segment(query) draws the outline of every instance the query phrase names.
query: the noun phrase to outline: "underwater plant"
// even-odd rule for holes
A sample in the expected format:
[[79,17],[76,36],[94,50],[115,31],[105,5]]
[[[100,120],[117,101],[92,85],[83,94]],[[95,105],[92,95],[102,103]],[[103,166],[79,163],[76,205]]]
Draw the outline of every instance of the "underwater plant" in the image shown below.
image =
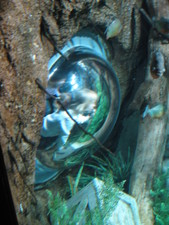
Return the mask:
[[110,216],[110,214],[116,206],[118,202],[120,193],[123,189],[126,180],[128,179],[132,163],[132,159],[129,148],[127,157],[125,160],[121,152],[118,152],[116,156],[108,153],[103,155],[103,154],[92,155],[89,159],[82,163],[77,172],[73,173],[71,170],[71,175],[67,175],[68,184],[65,190],[67,189],[65,196],[66,197],[62,199],[59,193],[55,196],[53,196],[52,192],[48,190],[48,212],[50,216],[52,225],[63,224],[76,224],[83,219],[84,213],[83,215],[74,213],[76,212],[76,206],[71,209],[67,207],[65,198],[68,196],[73,196],[81,189],[91,182],[96,177],[103,181],[106,188],[103,189],[99,195],[100,200],[94,210],[90,210],[86,206],[85,213],[85,217],[86,221],[85,224],[96,224],[100,225],[104,223]]
[[49,190],[47,190],[48,198],[48,215],[50,215],[51,223],[53,225],[58,225],[60,224],[65,225],[69,224],[72,225],[77,224],[77,223],[80,219],[80,215],[73,216],[73,210],[68,209],[65,199],[64,199],[60,196],[59,191],[56,196],[53,196],[52,192]]
[[[67,207],[66,201],[63,197],[62,199],[59,193],[58,192],[56,196],[54,196],[50,190],[47,190],[48,198],[48,215],[50,216],[51,224],[53,225],[57,225],[61,224],[64,225],[68,224],[72,225],[77,224],[85,217],[85,224],[89,225],[94,224],[101,225],[108,219],[118,203],[119,197],[123,188],[124,182],[117,184],[114,183],[112,173],[108,173],[104,180],[104,184],[105,188],[101,189],[101,191],[99,194],[99,198],[100,200],[97,205],[93,210],[89,210],[86,206],[85,215],[79,212],[77,215],[76,210],[77,206],[76,206],[72,208],[71,209]],[[74,187],[73,186],[74,191],[78,183],[82,172],[83,166],[84,165],[82,165],[77,175],[75,183],[76,183]]]
[[[88,132],[92,134],[94,134],[98,129],[100,127],[103,125],[103,121],[104,121],[107,115],[107,112],[109,108],[109,102],[106,96],[107,96],[104,89],[106,89],[101,86],[99,79],[96,83],[97,93],[98,91],[98,97],[99,101],[97,110],[94,117],[91,122],[87,129]],[[81,136],[79,142],[84,142],[90,139],[90,136],[83,134],[82,138]]]
[[125,181],[118,183],[118,184],[114,182],[112,173],[110,171],[104,178],[104,184],[106,188],[104,188],[101,192],[100,197],[101,195],[101,202],[103,202],[103,204],[100,208],[102,209],[102,217],[103,217],[105,221],[110,217],[112,212],[115,208],[116,207],[119,200],[119,196],[123,188]]
[[155,225],[168,225],[169,223],[169,189],[166,185],[167,178],[169,178],[169,171],[168,171],[164,173],[160,172],[158,176],[154,178],[153,187],[152,185],[152,190],[150,191],[150,195],[152,199],[153,205],[153,211],[155,218]]
[[[84,172],[81,177],[80,184],[81,186],[85,185],[95,177],[96,177],[102,180],[108,175],[106,174],[112,173],[113,175],[113,179],[115,183],[119,183],[125,181],[129,178],[130,171],[132,164],[132,157],[130,153],[130,149],[128,149],[128,154],[126,159],[124,159],[121,152],[118,152],[116,156],[108,153],[109,154],[93,155],[92,155],[90,159],[85,163],[85,167],[91,168],[90,169],[90,174]],[[91,170],[93,170],[94,175],[91,175]]]
[[69,187],[71,195],[72,196],[76,194],[78,190],[78,187],[79,183],[82,173],[84,166],[84,162],[83,162],[79,170],[75,180],[74,181],[73,177],[69,176],[67,176]]

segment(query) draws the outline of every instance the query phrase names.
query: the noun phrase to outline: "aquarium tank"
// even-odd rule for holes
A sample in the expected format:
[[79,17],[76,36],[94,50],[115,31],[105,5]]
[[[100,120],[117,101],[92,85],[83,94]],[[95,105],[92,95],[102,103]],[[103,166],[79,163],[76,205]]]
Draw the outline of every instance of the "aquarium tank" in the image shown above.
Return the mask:
[[0,4],[0,115],[0,157],[2,218],[4,224],[63,225],[165,225],[169,225],[169,143],[168,120],[168,98],[169,12],[169,4],[167,0],[142,1],[77,0],[6,1],[2,0]]
[[108,48],[101,37],[93,33],[90,30],[86,29],[77,33],[65,46],[62,50],[51,58],[48,64],[48,68],[49,72],[47,90],[49,94],[46,99],[46,112],[43,120],[43,124],[40,133],[41,137],[37,152],[35,171],[35,184],[41,184],[56,178],[63,170],[72,166],[72,165],[79,164],[100,147],[99,145],[105,142],[114,127],[119,112],[120,104],[120,86],[116,75],[108,60],[110,56]]

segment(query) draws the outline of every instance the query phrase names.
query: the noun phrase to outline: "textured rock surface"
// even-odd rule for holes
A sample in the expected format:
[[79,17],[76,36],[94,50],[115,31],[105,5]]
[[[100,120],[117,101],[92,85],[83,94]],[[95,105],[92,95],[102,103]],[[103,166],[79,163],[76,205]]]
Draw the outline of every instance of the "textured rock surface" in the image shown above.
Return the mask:
[[[37,203],[33,193],[34,171],[35,148],[38,142],[39,136],[39,131],[41,124],[42,116],[44,112],[44,97],[33,81],[38,77],[45,82],[46,81],[47,65],[48,56],[44,52],[40,38],[40,14],[39,5],[32,1],[1,1],[0,6],[1,15],[0,28],[0,59],[0,65],[1,69],[0,74],[1,85],[0,102],[0,140],[6,166],[19,224],[22,224],[25,219],[25,215],[30,213],[30,202]],[[31,222],[30,224],[36,224]]]

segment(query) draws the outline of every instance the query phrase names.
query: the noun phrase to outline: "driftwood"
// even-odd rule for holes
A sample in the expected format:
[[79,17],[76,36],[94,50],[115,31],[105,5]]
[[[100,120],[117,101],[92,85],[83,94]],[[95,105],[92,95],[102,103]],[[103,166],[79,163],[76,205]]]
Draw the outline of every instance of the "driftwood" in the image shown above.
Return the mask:
[[[158,79],[154,79],[152,68],[153,59],[153,55],[158,51],[161,53],[165,63],[161,66],[164,68],[156,68],[158,73],[160,69],[167,77],[169,65],[168,62],[169,49],[168,40],[165,45],[163,38],[159,40],[154,32],[152,27],[149,38],[148,60],[147,67],[146,77],[144,85],[151,81],[152,82],[148,89],[146,94],[144,97],[148,105],[152,107],[159,104],[163,104],[166,108],[166,112],[159,118],[151,118],[149,115],[140,121],[139,131],[134,161],[130,182],[130,193],[135,197],[139,207],[139,211],[142,224],[149,225],[153,225],[154,223],[153,213],[152,209],[151,200],[149,195],[152,185],[153,178],[160,168],[161,168],[163,156],[164,155],[167,131],[168,111],[168,95],[167,78],[161,75]],[[169,5],[168,1],[151,1],[148,5],[150,12],[151,13],[153,10],[153,14],[150,14],[150,17],[154,16],[159,19],[162,17],[169,19]],[[160,64],[157,63],[156,67],[159,67]],[[141,92],[137,95],[142,95]]]

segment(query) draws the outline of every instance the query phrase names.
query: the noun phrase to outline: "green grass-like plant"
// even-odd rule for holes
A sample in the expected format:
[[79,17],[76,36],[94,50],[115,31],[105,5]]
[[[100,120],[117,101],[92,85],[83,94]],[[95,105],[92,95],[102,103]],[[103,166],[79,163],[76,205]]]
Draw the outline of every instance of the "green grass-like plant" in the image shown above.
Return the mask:
[[82,173],[84,166],[84,162],[83,162],[80,168],[76,177],[76,179],[72,178],[74,177],[68,176],[67,176],[69,187],[69,189],[72,197],[74,195],[78,192],[78,187],[79,183]]
[[[86,207],[85,216],[86,220],[85,224],[88,225],[96,224],[101,225],[109,218],[110,214],[117,204],[119,199],[119,194],[122,190],[124,186],[125,180],[127,180],[129,176],[130,170],[132,163],[132,159],[129,149],[127,159],[125,160],[120,152],[114,156],[111,154],[102,154],[92,155],[91,158],[81,165],[76,175],[68,175],[68,190],[65,196],[72,196],[76,194],[79,190],[85,186],[92,180],[96,177],[103,181],[105,186],[106,186],[100,194],[102,205],[98,205],[95,209],[91,211]],[[77,224],[82,219],[82,215],[74,215],[76,208],[70,209],[67,208],[66,201],[65,199],[60,197],[59,193],[54,197],[51,191],[47,191],[48,195],[48,206],[50,217],[52,221],[52,225],[64,224],[62,225],[71,224],[69,225]]]
[[[114,183],[112,174],[110,173],[105,176],[104,181],[105,188],[101,191],[99,204],[91,211],[87,208],[86,207],[85,216],[86,220],[85,224],[88,225],[95,225],[93,224],[102,225],[107,220],[112,212],[113,208],[114,210],[119,200],[120,191],[122,191],[124,183],[116,184]],[[66,225],[68,224],[73,225],[78,224],[81,219],[83,219],[81,213],[77,214],[74,213],[76,209],[76,207],[69,209],[66,204],[66,200],[62,198],[58,192],[56,196],[53,196],[52,192],[48,190],[47,189],[48,199],[48,213],[50,216],[52,225],[60,225],[58,224]],[[82,173],[83,165],[80,168],[76,178],[75,185],[76,186],[79,181],[81,173]]]
[[[128,155],[126,159],[124,159],[121,153],[122,152],[118,152],[115,157],[115,155],[110,154],[92,155],[90,159],[86,161],[85,167],[88,167],[90,172],[90,175],[86,173],[83,173],[81,177],[81,182],[80,184],[84,183],[85,186],[87,181],[88,182],[94,177],[92,176],[97,177],[102,180],[104,180],[104,177],[111,172],[113,175],[113,181],[114,179],[115,183],[119,183],[124,181],[128,179],[130,174],[130,170],[132,165],[132,157],[130,153],[130,148],[128,151]],[[94,175],[91,175],[92,170],[94,171]]]
[[[107,116],[109,109],[109,100],[107,96],[107,93],[105,88],[105,84],[101,85],[101,82],[99,78],[98,79],[96,82],[96,86],[98,98],[97,109],[95,113],[95,114],[90,122],[87,126],[86,128],[84,125],[84,129],[89,133],[93,135],[103,124]],[[70,143],[77,142],[82,143],[87,141],[91,139],[91,136],[86,134],[79,128],[75,125],[67,141],[66,145],[68,145]],[[82,123],[81,125],[83,126]]]
[[[99,80],[96,85],[97,89],[98,95],[99,100],[97,109],[93,119],[92,120],[88,128],[86,129],[89,133],[94,134],[102,125],[108,113],[109,107],[109,102],[106,94],[103,87],[101,85]],[[84,142],[90,139],[91,137],[88,135],[84,134],[81,138],[80,136],[79,142]]]
[[49,190],[47,190],[48,198],[48,215],[50,215],[51,224],[54,225],[73,225],[78,224],[81,218],[81,215],[79,214],[74,215],[74,208],[70,209],[67,207],[65,199],[62,198],[58,192],[56,196],[53,196],[52,192]]
[[102,211],[102,217],[104,218],[104,222],[105,221],[110,217],[112,212],[116,207],[119,200],[120,191],[122,191],[123,190],[124,182],[123,182],[116,184],[114,183],[113,176],[111,172],[105,174],[104,181],[105,188],[102,190],[101,195],[101,200],[103,203],[102,207],[101,205]]
[[153,203],[153,211],[155,218],[155,225],[169,225],[169,189],[166,185],[167,178],[169,178],[169,171],[164,173],[160,172],[158,176],[154,178],[153,187],[152,185],[152,190],[150,191],[150,195],[152,199]]

